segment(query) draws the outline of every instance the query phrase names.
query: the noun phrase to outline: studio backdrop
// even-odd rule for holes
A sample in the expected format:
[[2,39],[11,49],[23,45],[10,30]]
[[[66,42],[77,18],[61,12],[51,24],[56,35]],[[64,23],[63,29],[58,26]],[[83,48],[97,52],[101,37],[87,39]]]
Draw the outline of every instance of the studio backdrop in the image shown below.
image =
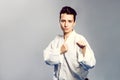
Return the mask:
[[53,67],[49,66],[44,63],[43,55],[43,51],[47,46],[51,40],[53,40],[55,36],[62,33],[60,29],[59,22],[59,12],[63,6],[70,6],[74,8],[77,12],[78,13],[77,18],[77,22],[75,28],[76,32],[77,32],[85,36],[92,48],[95,54],[96,60],[96,67],[91,70],[90,71],[88,77],[92,80],[119,80],[120,64],[120,46],[120,12],[120,0],[0,0],[0,80],[52,80],[53,71]]

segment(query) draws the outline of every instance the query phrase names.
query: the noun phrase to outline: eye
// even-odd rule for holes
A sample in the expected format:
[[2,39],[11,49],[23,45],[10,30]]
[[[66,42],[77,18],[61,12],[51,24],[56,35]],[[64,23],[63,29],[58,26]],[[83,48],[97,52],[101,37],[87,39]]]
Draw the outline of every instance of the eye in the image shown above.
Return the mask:
[[69,23],[72,23],[72,20],[68,20]]
[[65,20],[61,20],[61,22],[65,22]]

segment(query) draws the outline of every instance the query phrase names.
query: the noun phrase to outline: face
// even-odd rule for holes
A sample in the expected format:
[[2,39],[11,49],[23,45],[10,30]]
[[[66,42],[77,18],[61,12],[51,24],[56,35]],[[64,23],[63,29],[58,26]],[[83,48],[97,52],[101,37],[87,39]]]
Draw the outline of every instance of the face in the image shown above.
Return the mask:
[[63,13],[65,14],[61,14],[60,20],[60,24],[61,28],[62,29],[64,34],[72,32],[73,29],[75,25],[74,16],[75,15],[69,14]]

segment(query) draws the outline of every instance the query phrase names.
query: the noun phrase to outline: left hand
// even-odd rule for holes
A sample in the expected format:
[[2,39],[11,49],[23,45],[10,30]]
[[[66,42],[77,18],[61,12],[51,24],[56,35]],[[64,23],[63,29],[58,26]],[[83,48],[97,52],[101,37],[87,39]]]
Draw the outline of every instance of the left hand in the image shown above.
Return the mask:
[[86,48],[86,44],[85,41],[79,40],[81,41],[79,41],[76,43],[82,50],[85,46]]
[[83,54],[83,58],[85,56],[86,48],[86,42],[82,40],[81,40],[76,43],[79,47],[80,47]]

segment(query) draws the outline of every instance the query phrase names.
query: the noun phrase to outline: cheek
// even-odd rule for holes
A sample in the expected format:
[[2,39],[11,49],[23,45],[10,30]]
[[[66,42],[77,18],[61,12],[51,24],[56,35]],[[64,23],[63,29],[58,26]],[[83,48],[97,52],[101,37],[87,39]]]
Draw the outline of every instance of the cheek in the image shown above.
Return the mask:
[[64,27],[61,23],[60,26],[62,30]]
[[59,24],[61,25],[59,26],[64,27],[64,24],[62,23]]
[[71,29],[72,28],[75,26],[72,24],[69,25]]

